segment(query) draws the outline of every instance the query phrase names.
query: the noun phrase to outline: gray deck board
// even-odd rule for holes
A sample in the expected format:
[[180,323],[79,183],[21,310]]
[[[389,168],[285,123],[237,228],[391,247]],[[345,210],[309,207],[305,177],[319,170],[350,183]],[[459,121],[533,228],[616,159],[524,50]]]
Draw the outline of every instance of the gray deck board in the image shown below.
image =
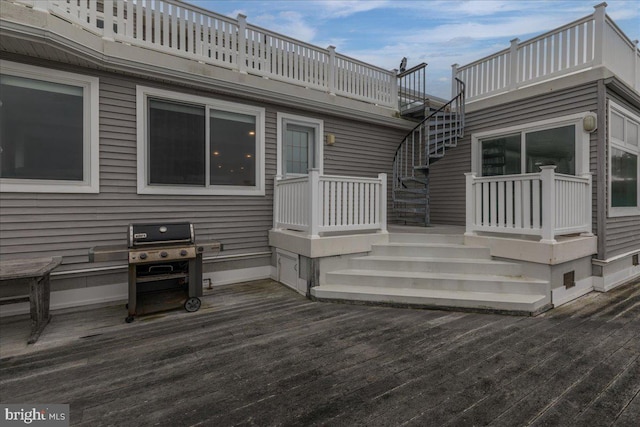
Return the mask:
[[71,425],[93,426],[272,425],[418,425],[591,425],[637,426],[640,413],[640,283],[631,284],[605,294],[593,293],[535,318],[311,302],[270,280],[214,288],[203,299],[203,308],[195,314],[176,311],[142,317],[132,324],[124,324],[124,307],[103,307],[95,310],[55,313],[52,322],[36,345],[27,347],[17,344],[25,318],[3,319],[0,336],[3,348],[0,366],[0,402],[5,403],[43,402],[71,404]]

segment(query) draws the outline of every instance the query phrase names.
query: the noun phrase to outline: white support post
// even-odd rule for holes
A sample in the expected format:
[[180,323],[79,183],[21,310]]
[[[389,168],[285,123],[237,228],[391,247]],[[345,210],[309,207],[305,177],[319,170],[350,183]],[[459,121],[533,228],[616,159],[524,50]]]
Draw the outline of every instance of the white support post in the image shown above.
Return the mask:
[[278,185],[278,181],[282,179],[282,175],[276,175],[274,178],[274,182],[273,213],[273,230],[279,229],[278,225],[279,213],[279,201],[280,193]]
[[398,69],[393,69],[392,72],[391,83],[390,104],[395,108],[400,109],[399,98],[399,93],[398,76],[397,78],[398,73]]
[[[103,14],[104,18],[103,25],[103,39],[110,41],[114,41],[113,23],[114,25],[113,14],[113,0],[104,0],[103,7]],[[147,25],[151,25],[148,22]]]
[[452,69],[451,82],[452,87],[451,90],[451,97],[453,98],[457,96],[457,87],[456,80],[458,69],[459,64],[456,63],[451,65]]
[[594,38],[595,42],[594,51],[594,67],[599,66],[604,64],[605,38],[606,12],[607,3],[604,2],[594,6]]
[[475,203],[476,205],[475,197],[475,193],[473,185],[476,175],[473,171],[465,174],[466,182],[465,198],[466,206],[466,219],[465,236],[475,236],[475,221],[476,223],[475,214]]
[[[542,194],[541,198],[542,208],[542,237],[540,241],[542,243],[556,243],[554,232],[555,232],[555,211],[556,207],[555,200],[555,165],[549,165],[545,166],[540,166],[541,172],[540,174],[542,186]],[[535,209],[537,205],[536,201],[534,200],[531,206]]]
[[378,174],[378,178],[380,181],[379,210],[380,232],[387,233],[387,174],[385,173]]
[[330,46],[327,48],[329,53],[328,72],[328,76],[327,89],[331,95],[335,95],[336,91],[336,69],[335,50],[335,46]]
[[634,61],[634,71],[633,75],[635,76],[635,80],[634,84],[637,91],[640,91],[640,52],[638,51],[638,47],[639,39],[638,41],[637,39],[633,41],[634,45],[633,49]]
[[312,168],[314,169],[309,169],[309,194],[309,233],[311,238],[319,238],[319,218],[320,214],[319,191],[318,192],[320,173],[318,169]]
[[242,14],[237,14],[238,28],[238,41],[237,39],[238,46],[237,57],[238,71],[245,74],[247,73],[247,49],[246,26],[246,16]]
[[590,237],[593,236],[592,229],[592,208],[593,210],[592,203],[592,173],[586,173],[581,175],[588,180],[588,185],[586,191],[587,192],[586,197],[585,210],[586,208],[586,224],[588,228],[585,232],[581,233],[582,236],[586,236]]
[[508,86],[509,90],[513,90],[517,88],[518,82],[518,46],[520,41],[517,37],[511,41],[509,56],[510,54],[509,65],[509,69],[508,73],[509,77],[509,84]]

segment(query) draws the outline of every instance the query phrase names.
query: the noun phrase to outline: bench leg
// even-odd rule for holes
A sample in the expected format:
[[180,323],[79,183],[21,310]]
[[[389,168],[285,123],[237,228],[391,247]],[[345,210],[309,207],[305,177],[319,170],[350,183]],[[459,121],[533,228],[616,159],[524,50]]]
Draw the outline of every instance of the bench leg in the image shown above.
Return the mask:
[[49,322],[51,317],[49,312],[50,304],[50,275],[48,274],[40,278],[34,278],[30,283],[30,305],[31,327],[31,333],[27,344],[32,344],[36,342],[44,329]]

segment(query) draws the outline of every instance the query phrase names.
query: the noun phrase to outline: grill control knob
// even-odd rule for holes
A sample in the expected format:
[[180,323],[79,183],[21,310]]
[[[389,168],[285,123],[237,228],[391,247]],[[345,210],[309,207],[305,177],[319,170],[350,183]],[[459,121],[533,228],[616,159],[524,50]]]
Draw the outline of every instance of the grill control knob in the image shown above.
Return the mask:
[[183,256],[187,256],[187,252],[188,253],[186,249],[182,249],[180,252],[180,255]]
[[144,260],[147,258],[147,254],[146,253],[142,253],[139,255],[139,259]]
[[160,255],[162,258],[166,258],[168,255],[168,253],[166,251],[162,251],[161,253],[160,251]]

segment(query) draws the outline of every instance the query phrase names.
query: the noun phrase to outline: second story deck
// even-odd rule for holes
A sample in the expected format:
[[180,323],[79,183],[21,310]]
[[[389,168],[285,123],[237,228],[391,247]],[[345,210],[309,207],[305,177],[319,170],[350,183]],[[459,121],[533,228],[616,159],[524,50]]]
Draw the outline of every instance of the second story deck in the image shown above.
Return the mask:
[[600,76],[615,76],[635,92],[640,93],[640,52],[638,48],[638,40],[630,40],[606,13],[606,2],[596,6],[593,14],[523,42],[518,39],[512,40],[510,47],[494,54],[463,66],[453,65],[452,76],[466,82],[466,99],[469,104],[564,77],[593,70],[601,70]]
[[33,34],[23,32],[25,27],[49,40],[61,40],[82,50],[93,49],[92,56],[111,64],[121,64],[132,59],[138,65],[151,64],[147,57],[161,58],[153,64],[169,70],[167,78],[179,67],[203,78],[211,78],[223,81],[228,76],[243,83],[243,76],[254,79],[245,83],[257,90],[266,89],[279,94],[284,82],[291,91],[304,89],[308,95],[297,96],[302,99],[323,96],[323,102],[347,102],[350,106],[393,116],[398,110],[398,81],[396,70],[387,70],[338,53],[333,45],[325,49],[247,23],[246,16],[239,14],[236,20],[178,0],[104,0],[88,1],[62,0],[2,0],[3,12],[3,34],[16,34],[23,40],[33,40]]

